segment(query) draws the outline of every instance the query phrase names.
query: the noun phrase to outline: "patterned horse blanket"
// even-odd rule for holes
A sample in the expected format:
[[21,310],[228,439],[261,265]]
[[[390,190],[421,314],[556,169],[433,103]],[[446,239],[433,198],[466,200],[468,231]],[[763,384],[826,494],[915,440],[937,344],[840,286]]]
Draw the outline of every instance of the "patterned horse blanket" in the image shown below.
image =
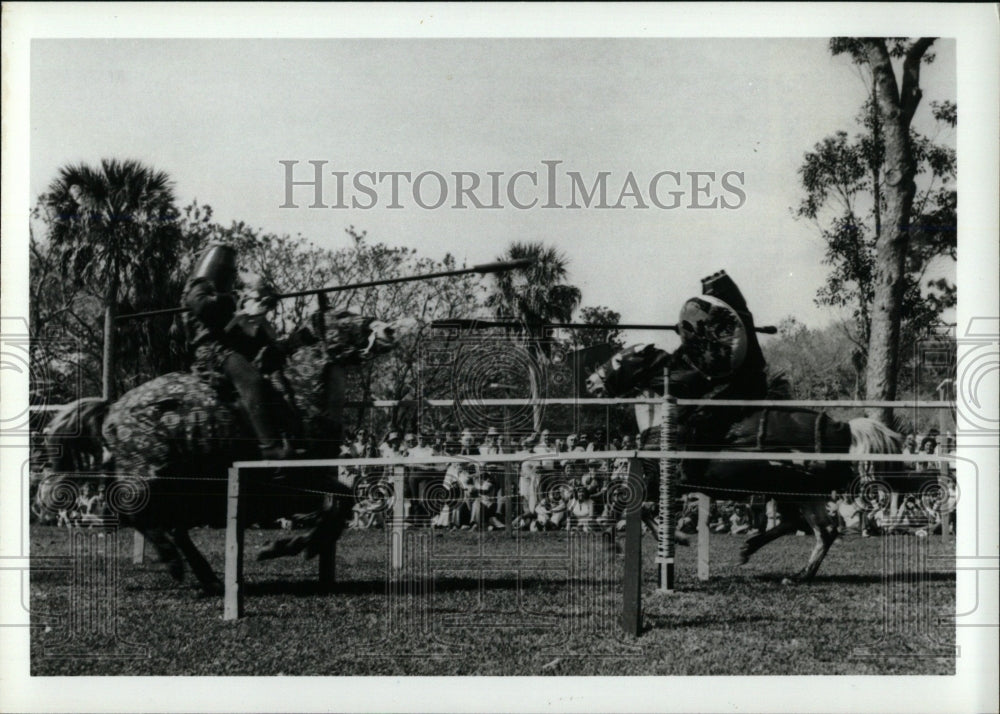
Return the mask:
[[110,408],[103,426],[103,438],[114,455],[119,468],[143,471],[147,468],[160,469],[183,462],[185,458],[240,453],[253,448],[252,432],[239,413],[234,403],[221,400],[218,392],[209,384],[193,374],[176,372],[158,377],[130,391]]
[[[111,406],[103,426],[103,438],[120,466],[142,472],[146,469],[182,468],[194,457],[229,461],[239,458],[256,458],[257,441],[232,388],[222,381],[188,373],[171,373],[154,379],[132,390]],[[298,347],[287,359],[282,374],[275,372],[270,378],[275,400],[283,393],[298,411],[304,428],[304,437],[320,445],[337,441],[340,425],[340,413],[332,413],[328,390],[342,385],[341,365],[360,364],[392,349],[392,338],[379,340],[373,333],[373,319],[346,312],[328,312],[312,315],[310,329],[321,340]]]

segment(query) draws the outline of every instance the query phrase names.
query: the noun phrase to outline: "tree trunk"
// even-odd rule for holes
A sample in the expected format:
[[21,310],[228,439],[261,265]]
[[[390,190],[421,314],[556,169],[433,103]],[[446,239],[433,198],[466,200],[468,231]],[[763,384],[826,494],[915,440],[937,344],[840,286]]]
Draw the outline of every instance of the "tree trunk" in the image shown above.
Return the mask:
[[[896,396],[899,359],[901,308],[905,274],[905,262],[909,245],[909,224],[915,188],[914,178],[916,167],[910,142],[909,126],[921,95],[919,87],[919,69],[921,58],[934,39],[921,38],[911,48],[904,59],[902,92],[898,90],[889,55],[883,39],[868,39],[864,43],[873,72],[876,101],[885,143],[886,182],[883,190],[886,204],[882,219],[882,234],[876,242],[876,263],[866,379],[866,397],[872,400],[894,400]],[[892,408],[874,408],[868,410],[869,416],[886,424],[891,424]]]
[[103,339],[102,384],[102,398],[109,403],[113,397],[114,390],[113,386],[115,362],[114,358],[115,344],[115,299],[108,300],[105,307]]
[[533,428],[535,435],[541,431],[544,406],[539,403],[542,392],[541,381],[543,378],[543,371],[539,368],[532,367],[529,371],[530,375],[531,398],[533,414]]

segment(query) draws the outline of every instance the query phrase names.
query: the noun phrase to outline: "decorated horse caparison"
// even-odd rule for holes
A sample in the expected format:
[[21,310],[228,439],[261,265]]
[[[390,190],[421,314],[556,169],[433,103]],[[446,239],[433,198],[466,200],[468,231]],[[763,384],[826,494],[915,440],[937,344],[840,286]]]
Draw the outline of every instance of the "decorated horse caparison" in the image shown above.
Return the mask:
[[[133,526],[153,545],[175,579],[183,577],[182,554],[206,592],[221,593],[221,583],[187,533],[192,526],[224,524],[227,471],[234,461],[274,457],[277,449],[281,458],[334,458],[340,455],[345,367],[367,361],[393,348],[399,327],[345,312],[320,309],[281,346],[267,333],[259,344],[250,339],[261,336],[268,326],[259,319],[263,313],[252,300],[250,309],[233,314],[233,306],[222,312],[227,332],[208,335],[202,343],[219,363],[249,341],[251,354],[264,344],[257,356],[261,372],[238,365],[256,379],[251,396],[260,401],[253,406],[268,413],[263,429],[247,404],[247,398],[206,359],[196,360],[193,371],[164,374],[132,390],[113,403],[92,399],[77,400],[58,411],[45,431],[49,475],[40,488],[41,502],[59,501],[59,489],[86,472],[110,479],[108,500],[125,525]],[[298,513],[315,526],[304,535],[277,540],[262,552],[261,558],[303,552],[312,556],[330,547],[343,530],[351,513],[354,495],[333,476],[335,469],[287,469],[283,472],[255,471],[247,478],[244,497],[250,522],[266,523]],[[201,260],[201,273],[219,272],[208,259]],[[269,295],[258,289],[252,298],[268,307]],[[208,275],[218,282],[235,278],[235,263],[228,278]],[[277,363],[273,349],[285,349]],[[217,300],[208,314],[218,316]]]
[[[791,580],[812,579],[838,534],[836,524],[825,511],[831,492],[859,492],[862,483],[852,462],[812,460],[807,454],[828,453],[876,454],[901,453],[901,436],[872,419],[858,418],[845,423],[828,417],[825,413],[800,408],[723,406],[677,407],[678,449],[694,451],[736,451],[801,452],[804,461],[685,460],[679,465],[677,492],[702,492],[718,499],[743,499],[755,493],[774,498],[781,520],[778,526],[747,539],[740,554],[744,564],[754,552],[773,540],[801,529],[812,531],[816,540],[808,562]],[[754,333],[753,320],[738,289],[723,271],[703,280],[706,294],[685,303],[679,325],[683,345],[672,354],[648,344],[624,349],[587,378],[588,392],[599,397],[664,396],[664,369],[670,370],[669,394],[675,398],[745,400],[787,398],[767,376],[763,356]],[[659,450],[663,407],[636,406],[643,450]],[[658,494],[660,473],[657,461],[645,460],[644,469],[646,494]]]

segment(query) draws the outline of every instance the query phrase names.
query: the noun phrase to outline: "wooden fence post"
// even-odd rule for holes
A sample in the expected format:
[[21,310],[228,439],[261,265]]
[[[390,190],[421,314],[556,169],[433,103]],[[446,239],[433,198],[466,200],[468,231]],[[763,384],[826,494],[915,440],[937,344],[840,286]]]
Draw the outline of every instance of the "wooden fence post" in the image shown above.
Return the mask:
[[697,525],[698,535],[697,572],[699,580],[706,581],[710,579],[710,534],[709,523],[711,499],[707,494],[698,493],[698,521]]
[[[621,625],[625,632],[637,637],[641,633],[642,619],[641,589],[642,585],[642,560],[641,551],[642,531],[642,507],[641,498],[637,504],[627,504],[625,516],[625,544],[623,590],[623,604]],[[643,484],[642,464],[639,459],[634,458],[629,460],[629,479],[632,484]]]
[[227,497],[227,515],[224,583],[225,591],[223,620],[235,620],[241,618],[244,613],[243,551],[245,526],[243,509],[240,503],[240,470],[233,466],[229,471]]

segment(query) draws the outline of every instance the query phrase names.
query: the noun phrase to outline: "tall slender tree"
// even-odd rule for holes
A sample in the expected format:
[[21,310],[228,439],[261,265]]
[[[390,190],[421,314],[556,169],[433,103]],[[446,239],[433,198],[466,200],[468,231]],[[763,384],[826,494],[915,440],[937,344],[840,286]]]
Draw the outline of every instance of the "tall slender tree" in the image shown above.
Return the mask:
[[537,402],[544,388],[545,368],[549,362],[550,348],[546,324],[552,322],[569,322],[581,299],[580,289],[566,282],[568,275],[568,261],[561,251],[539,242],[513,242],[497,260],[508,261],[528,258],[534,260],[530,267],[496,274],[494,288],[487,297],[486,305],[499,319],[520,321],[521,327],[515,330],[524,338],[526,347],[539,368],[531,371],[531,399],[536,402],[533,415],[534,427],[537,432],[541,427],[542,408]]
[[110,399],[114,388],[115,316],[118,305],[124,300],[135,303],[144,295],[160,292],[161,284],[176,262],[178,245],[177,213],[172,184],[167,174],[132,160],[103,159],[97,168],[84,164],[63,166],[40,200],[44,211],[49,245],[58,257],[62,278],[99,296],[104,306],[104,344],[102,392],[105,399]]
[[[954,150],[938,146],[912,130],[911,123],[922,97],[920,86],[920,66],[933,61],[933,38],[833,38],[829,47],[833,55],[847,54],[869,83],[870,95],[859,119],[865,130],[852,142],[844,131],[821,142],[807,157],[800,171],[806,194],[797,214],[816,221],[823,210],[835,212],[821,232],[828,245],[827,262],[835,268],[817,299],[824,304],[854,305],[859,364],[864,370],[865,397],[875,400],[894,400],[899,386],[901,339],[905,324],[910,339],[916,340],[934,324],[941,310],[954,304],[954,288],[945,282],[921,285],[929,261],[938,255],[955,254],[955,191],[947,184],[955,175]],[[936,119],[954,126],[954,104],[931,104]],[[890,409],[871,409],[869,415],[892,424]],[[918,192],[917,177],[923,172],[929,177]],[[892,64],[899,63],[900,81]]]

